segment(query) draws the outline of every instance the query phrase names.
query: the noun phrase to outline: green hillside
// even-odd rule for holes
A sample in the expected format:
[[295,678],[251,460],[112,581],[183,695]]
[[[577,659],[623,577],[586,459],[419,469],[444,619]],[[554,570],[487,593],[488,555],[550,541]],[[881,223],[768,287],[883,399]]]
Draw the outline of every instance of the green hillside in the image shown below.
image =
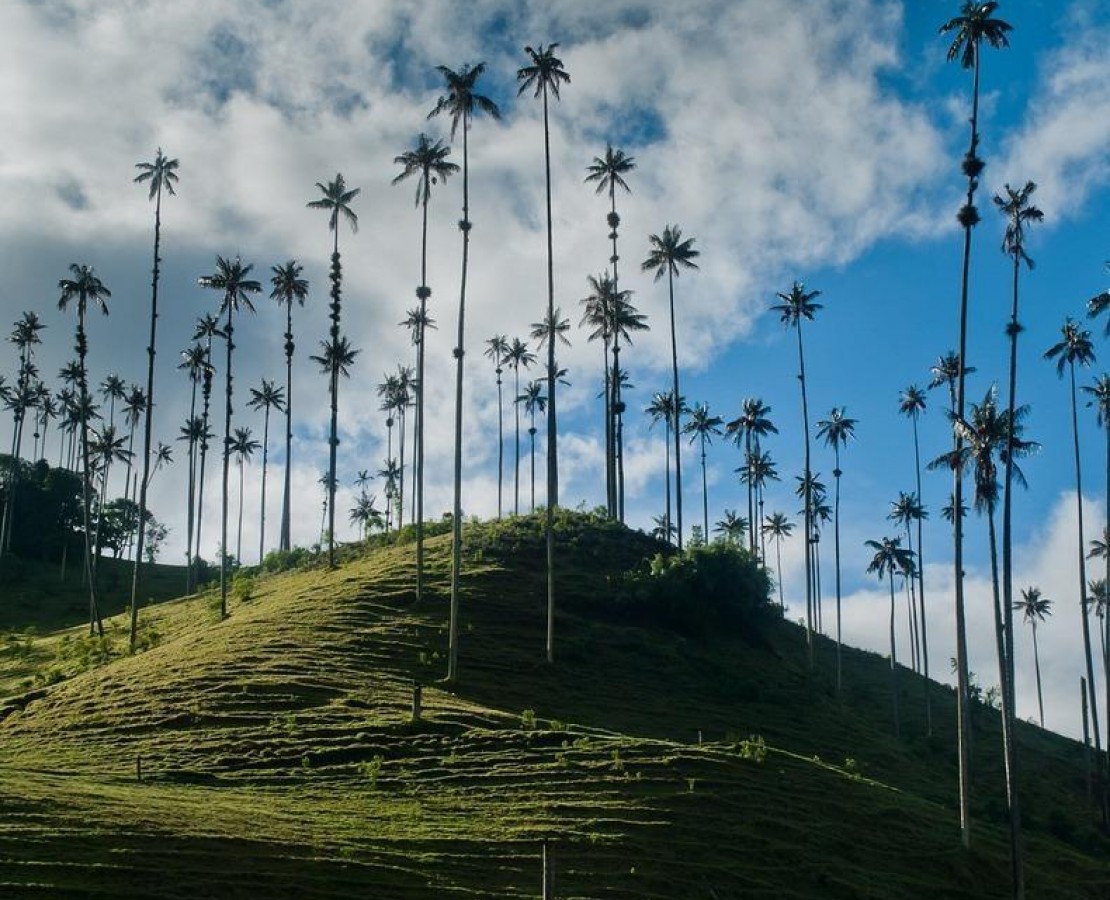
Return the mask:
[[[955,808],[954,696],[939,685],[934,692],[934,734],[925,736],[921,680],[902,670],[903,736],[893,739],[887,661],[873,653],[846,651],[844,698],[837,700],[831,679],[833,646],[821,638],[814,672],[807,665],[803,630],[774,618],[752,629],[695,636],[641,623],[605,605],[614,577],[657,549],[652,540],[587,516],[565,514],[559,544],[561,599],[554,668],[544,664],[544,578],[536,518],[468,527],[459,683],[444,685],[449,539],[429,540],[430,598],[414,606],[411,544],[353,553],[338,569],[308,568],[242,583],[223,622],[207,595],[142,608],[143,653],[127,657],[125,621],[114,620],[102,645],[75,629],[36,636],[6,635],[0,648],[0,768],[0,895],[19,897],[538,897],[543,841],[552,842],[559,898],[983,898],[1008,896],[997,712],[982,706],[975,715],[974,849],[962,851]],[[1109,844],[1086,805],[1081,746],[1025,724],[1019,729],[1030,898],[1110,897]],[[423,684],[423,717],[411,721],[413,681]]]

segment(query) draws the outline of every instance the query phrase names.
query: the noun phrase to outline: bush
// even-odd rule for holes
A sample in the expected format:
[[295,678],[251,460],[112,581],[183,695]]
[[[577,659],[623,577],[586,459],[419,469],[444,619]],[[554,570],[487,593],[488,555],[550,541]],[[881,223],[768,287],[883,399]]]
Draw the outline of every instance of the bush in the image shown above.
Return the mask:
[[612,602],[626,617],[648,624],[659,624],[691,635],[702,635],[729,631],[751,636],[762,620],[774,615],[775,606],[770,602],[770,581],[766,571],[758,566],[746,549],[723,542],[715,542],[709,545],[689,547],[683,553],[666,556],[657,553],[646,566],[627,573],[615,586]]

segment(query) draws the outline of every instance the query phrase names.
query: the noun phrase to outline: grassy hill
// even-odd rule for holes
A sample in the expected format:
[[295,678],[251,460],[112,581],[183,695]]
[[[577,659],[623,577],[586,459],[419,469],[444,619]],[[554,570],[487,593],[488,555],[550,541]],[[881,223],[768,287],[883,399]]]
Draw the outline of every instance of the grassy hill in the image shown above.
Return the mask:
[[[831,643],[820,638],[814,671],[806,663],[804,632],[776,619],[753,631],[696,638],[603,612],[612,578],[658,548],[643,535],[567,513],[559,543],[560,598],[554,667],[543,664],[545,592],[538,518],[467,527],[459,683],[444,685],[449,538],[429,540],[430,598],[415,606],[413,547],[405,545],[352,553],[338,569],[309,568],[242,583],[224,621],[207,595],[143,607],[144,652],[127,657],[125,622],[112,621],[105,643],[85,638],[83,629],[8,638],[0,647],[0,773],[0,895],[20,897],[535,897],[540,895],[542,842],[551,842],[560,898],[983,898],[1008,896],[997,713],[982,707],[975,719],[974,845],[969,853],[960,847],[955,803],[954,696],[935,687],[933,736],[925,736],[921,681],[902,670],[903,739],[893,738],[887,661],[869,652],[845,651],[845,695],[834,696]],[[1024,723],[1019,729],[1030,898],[1110,897],[1109,845],[1086,805],[1081,746]],[[411,721],[413,681],[423,684],[423,717]]]

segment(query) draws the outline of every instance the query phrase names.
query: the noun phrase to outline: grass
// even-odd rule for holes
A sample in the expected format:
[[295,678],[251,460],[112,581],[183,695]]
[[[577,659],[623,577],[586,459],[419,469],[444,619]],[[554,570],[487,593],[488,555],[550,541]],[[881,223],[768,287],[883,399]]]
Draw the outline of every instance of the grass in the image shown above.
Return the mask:
[[[346,552],[342,567],[254,577],[248,599],[235,600],[223,621],[208,594],[144,607],[139,614],[148,649],[127,656],[124,619],[112,620],[104,646],[80,648],[81,627],[16,638],[0,646],[0,744],[0,895],[9,896],[535,897],[539,894],[541,844],[553,842],[560,898],[760,897],[889,898],[1008,896],[997,714],[981,708],[975,725],[974,849],[961,850],[955,808],[954,698],[936,687],[933,736],[924,735],[920,679],[902,672],[903,741],[891,736],[887,660],[858,650],[845,652],[846,695],[838,699],[831,687],[833,645],[821,638],[815,673],[805,663],[804,632],[778,620],[746,639],[725,635],[698,640],[596,614],[597,600],[617,573],[658,548],[651,540],[569,513],[559,534],[563,610],[557,618],[557,666],[543,664],[545,597],[538,517],[468,526],[463,585],[459,681],[445,685],[449,537],[428,540],[429,598],[415,606],[413,549],[409,544]],[[1110,890],[1107,844],[1084,800],[1081,747],[1025,724],[1019,728],[1030,898],[1105,898]],[[423,684],[423,718],[411,722],[412,682]]]

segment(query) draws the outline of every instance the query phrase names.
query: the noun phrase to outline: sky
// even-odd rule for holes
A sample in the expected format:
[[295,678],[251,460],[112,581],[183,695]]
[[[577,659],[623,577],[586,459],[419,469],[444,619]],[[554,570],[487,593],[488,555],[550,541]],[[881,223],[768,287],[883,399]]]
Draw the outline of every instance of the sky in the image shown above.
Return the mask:
[[[338,535],[347,540],[356,472],[382,468],[387,434],[375,387],[414,355],[403,321],[419,280],[419,213],[394,161],[422,132],[450,143],[448,120],[426,118],[443,90],[437,65],[487,64],[479,89],[500,106],[502,119],[476,118],[470,133],[471,238],[465,357],[463,509],[467,515],[497,515],[497,394],[484,342],[496,333],[525,337],[546,309],[542,106],[530,94],[516,95],[523,48],[556,42],[570,80],[550,109],[556,302],[576,326],[558,358],[571,384],[559,395],[561,502],[590,509],[604,501],[600,347],[577,327],[588,278],[608,265],[607,203],[583,179],[608,142],[636,159],[627,194],[619,194],[621,283],[652,327],[621,356],[633,382],[626,425],[627,519],[645,529],[664,510],[663,433],[640,412],[671,377],[666,284],[639,270],[651,235],[677,224],[701,256],[676,282],[676,334],[684,397],[730,420],[747,396],[763,398],[780,433],[765,443],[785,478],[767,492],[767,508],[798,518],[792,480],[803,468],[796,343],[769,307],[796,280],[821,293],[822,311],[803,327],[812,420],[841,405],[859,424],[843,455],[841,530],[844,640],[887,653],[887,591],[867,570],[869,540],[897,533],[887,517],[892,499],[914,488],[912,429],[897,407],[901,389],[928,383],[932,363],[956,344],[962,234],[955,218],[965,187],[958,165],[967,145],[971,76],[946,60],[938,25],[958,11],[957,2],[702,0],[691,4],[413,0],[216,2],[9,1],[0,6],[0,208],[0,324],[35,310],[47,324],[38,365],[52,376],[71,356],[73,320],[57,311],[57,283],[72,262],[91,264],[112,292],[108,316],[89,318],[90,379],[145,380],[153,210],[133,168],[160,148],[180,161],[178,193],[164,202],[155,438],[176,444],[176,463],[152,482],[151,509],[171,528],[162,559],[184,558],[185,451],[174,439],[189,409],[189,384],[176,368],[198,316],[216,310],[219,296],[196,285],[221,256],[240,256],[267,285],[271,266],[296,257],[312,285],[308,304],[295,310],[293,541],[306,546],[319,540],[327,423],[326,380],[308,359],[327,332],[328,217],[305,206],[338,171],[357,188],[358,233],[343,229],[343,329],[360,353],[340,395]],[[1030,404],[1026,434],[1040,449],[1023,466],[1029,485],[1015,500],[1015,587],[1036,585],[1057,604],[1039,634],[1048,727],[1076,736],[1081,651],[1075,482],[1066,384],[1043,358],[1066,316],[1084,317],[1087,298],[1108,289],[1110,170],[1110,4],[1105,0],[1007,0],[997,13],[1014,25],[1009,48],[983,54],[980,155],[986,160],[971,267],[968,398],[1005,381],[1011,269],[991,195],[1033,179],[1044,220],[1027,239],[1036,269],[1022,272],[1019,401]],[[428,335],[426,506],[430,518],[450,509],[461,177],[432,187],[429,230],[430,310],[439,327]],[[939,514],[951,488],[945,472],[924,475],[926,585],[933,675],[947,678],[953,643],[951,533]],[[263,378],[283,380],[283,313],[265,292],[237,323],[235,374],[239,400]],[[985,523],[971,516],[966,559],[971,666],[984,686],[996,683]],[[1105,521],[1105,441],[1091,409],[1079,409],[1087,538]],[[710,524],[747,501],[735,473],[741,453],[722,437],[708,451]],[[923,458],[939,456],[951,441],[942,396],[933,390],[920,425]],[[801,542],[783,545],[783,580],[792,619],[805,610]],[[243,561],[258,557],[258,458],[247,470]],[[267,546],[276,543],[284,449],[271,432]],[[1019,715],[1036,715],[1029,630],[1018,633]],[[701,500],[697,453],[686,444],[683,457],[685,523],[698,522]],[[204,556],[216,558],[218,466],[209,466]],[[821,545],[827,611],[833,609],[831,534]],[[513,420],[506,406],[506,500],[512,496]],[[815,443],[813,469],[831,484],[831,451]],[[262,418],[237,402],[234,421],[261,436]],[[1110,358],[1102,322],[1089,322],[1098,357]],[[905,617],[900,600],[899,659],[908,659]],[[9,345],[0,370],[14,379],[17,358]],[[528,496],[528,459],[521,460],[522,498]]]

